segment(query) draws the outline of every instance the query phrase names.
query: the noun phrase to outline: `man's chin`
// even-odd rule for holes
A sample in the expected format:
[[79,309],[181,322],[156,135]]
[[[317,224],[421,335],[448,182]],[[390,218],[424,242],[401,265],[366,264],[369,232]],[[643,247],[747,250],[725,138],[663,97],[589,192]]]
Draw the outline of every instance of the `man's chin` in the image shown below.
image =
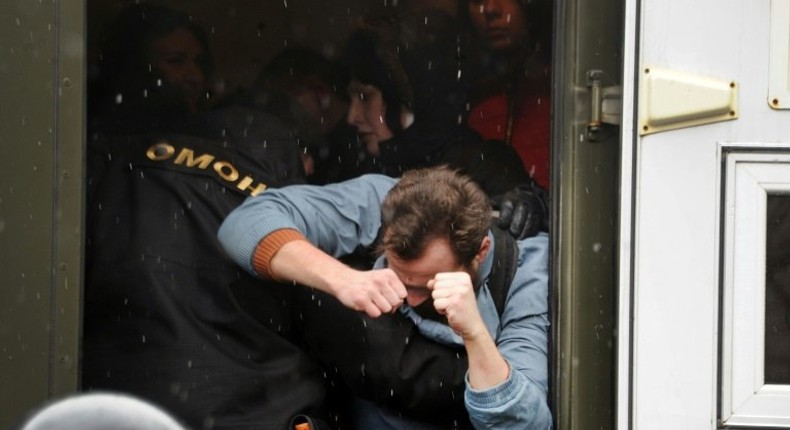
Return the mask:
[[429,299],[416,306],[412,306],[412,309],[419,315],[423,318],[441,323],[446,325],[450,325],[449,324],[445,315],[442,315],[437,312],[433,304],[433,300]]

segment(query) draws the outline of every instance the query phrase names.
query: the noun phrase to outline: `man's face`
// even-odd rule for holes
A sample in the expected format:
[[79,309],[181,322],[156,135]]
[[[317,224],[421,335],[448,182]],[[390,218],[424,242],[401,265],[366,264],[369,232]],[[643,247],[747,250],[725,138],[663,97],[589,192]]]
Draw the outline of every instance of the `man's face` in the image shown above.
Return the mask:
[[447,238],[435,238],[429,240],[424,251],[420,257],[409,261],[400,260],[391,252],[385,251],[388,267],[393,270],[406,287],[407,291],[407,303],[413,307],[420,305],[431,297],[431,290],[428,289],[427,284],[437,273],[450,272],[467,272],[475,280],[477,266],[474,262],[470,268],[465,267],[459,263],[451,248]]
[[518,0],[469,0],[468,7],[468,14],[473,25],[478,34],[486,41],[489,48],[495,51],[510,51],[518,48],[526,42],[527,34],[526,18],[522,7]]
[[300,83],[292,90],[291,94],[294,98],[315,121],[319,125],[321,134],[325,135],[332,131],[340,122],[345,120],[348,112],[348,103],[331,89],[329,84],[326,83],[321,76],[315,74],[304,77]]
[[375,156],[380,155],[379,142],[392,138],[393,134],[385,122],[386,106],[381,91],[374,86],[364,84],[354,79],[349,85],[350,103],[347,120],[349,124],[356,127],[359,138],[364,143],[368,153]]
[[167,82],[180,90],[190,108],[196,110],[200,100],[204,95],[206,84],[206,77],[201,66],[205,54],[201,45],[195,36],[189,31],[183,28],[178,28],[169,34],[152,42],[150,46],[149,54],[152,67],[161,73]]

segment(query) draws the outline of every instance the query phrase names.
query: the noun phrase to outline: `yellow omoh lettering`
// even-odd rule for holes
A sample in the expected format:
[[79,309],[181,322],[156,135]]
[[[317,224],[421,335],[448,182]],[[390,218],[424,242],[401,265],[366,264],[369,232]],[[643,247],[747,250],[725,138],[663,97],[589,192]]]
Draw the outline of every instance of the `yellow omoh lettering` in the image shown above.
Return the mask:
[[208,154],[204,154],[195,159],[193,150],[188,148],[183,148],[178,155],[173,164],[183,164],[186,162],[186,167],[193,167],[197,166],[202,169],[206,169],[211,163],[215,158],[215,156]]
[[250,196],[255,196],[261,193],[267,189],[267,185],[263,183],[259,183],[254,187],[251,186],[253,182],[253,178],[249,176],[245,176],[242,180],[237,183],[237,188],[243,191],[248,191]]
[[147,158],[154,161],[161,161],[169,159],[175,152],[175,148],[171,145],[165,142],[160,142],[150,146],[146,152]]
[[231,182],[235,182],[238,178],[239,174],[235,167],[229,163],[224,161],[219,161],[213,164],[213,168],[221,178],[227,181]]
[[[174,161],[174,164],[183,165],[205,169],[215,160],[215,156],[211,154],[204,154],[195,158],[193,149],[187,148],[182,148]],[[149,147],[146,152],[147,158],[154,161],[162,161],[170,159],[175,154],[176,150],[174,146],[166,142],[159,142]],[[238,180],[240,176],[238,171],[231,163],[224,161],[217,161],[213,163],[213,168],[220,178],[229,182],[234,182]],[[238,189],[252,196],[255,196],[265,191],[269,187],[264,183],[259,182],[253,186],[254,180],[251,176],[247,175],[239,181],[236,185]]]

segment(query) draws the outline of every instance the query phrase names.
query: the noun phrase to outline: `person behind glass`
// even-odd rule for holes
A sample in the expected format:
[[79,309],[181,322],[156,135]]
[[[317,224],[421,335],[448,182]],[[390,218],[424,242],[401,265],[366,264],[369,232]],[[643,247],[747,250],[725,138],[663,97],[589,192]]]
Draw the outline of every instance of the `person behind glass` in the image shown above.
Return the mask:
[[206,108],[208,103],[208,81],[213,71],[213,64],[206,35],[203,29],[186,14],[166,7],[148,4],[138,4],[123,9],[115,19],[110,22],[101,38],[101,46],[97,63],[89,68],[89,117],[91,128],[95,130],[123,132],[149,126],[178,128],[195,120],[194,114]]
[[336,170],[330,169],[340,164],[337,158],[337,147],[347,146],[353,133],[350,127],[344,122],[348,108],[348,98],[344,89],[347,84],[347,79],[341,68],[336,63],[311,49],[303,47],[284,48],[266,64],[256,80],[255,87],[264,90],[264,97],[270,99],[262,102],[272,105],[273,110],[278,110],[276,93],[285,94],[287,106],[279,109],[296,126],[310,183],[323,183],[336,180]]
[[[494,237],[490,231],[491,209],[487,197],[471,179],[443,166],[408,171],[399,179],[374,174],[322,187],[292,186],[251,198],[227,217],[219,231],[220,241],[236,262],[255,275],[289,284],[306,286],[328,293],[348,307],[374,318],[399,311],[419,327],[420,333],[436,342],[464,348],[469,358],[464,401],[474,428],[529,429],[551,429],[552,421],[547,402],[548,310],[547,298],[548,239],[545,233],[517,242],[518,263],[501,315],[497,313],[488,284],[493,265]],[[366,400],[356,399],[354,411],[357,428],[437,428],[425,423],[415,422]],[[369,247],[378,237],[380,256],[373,270],[354,270],[334,258],[360,245]]]
[[459,2],[459,15],[469,21],[480,55],[471,55],[480,61],[481,70],[474,72],[479,76],[471,93],[472,107],[468,117],[468,124],[486,139],[501,140],[514,147],[520,156],[525,168],[541,187],[548,190],[550,183],[550,117],[551,113],[550,50],[549,34],[551,18],[548,0],[464,0]]
[[395,178],[408,169],[446,164],[474,174],[473,179],[483,186],[502,216],[496,221],[500,227],[509,228],[514,235],[523,238],[548,229],[548,196],[527,176],[523,182],[512,182],[508,193],[487,188],[487,184],[499,182],[483,175],[501,175],[501,171],[476,167],[485,153],[483,138],[463,121],[467,107],[468,81],[464,78],[467,63],[458,30],[458,20],[440,10],[427,10],[417,14],[371,20],[350,35],[340,61],[348,68],[350,76],[348,123],[354,126],[370,160],[364,173],[381,173]]
[[[248,88],[244,88],[216,103],[215,107],[231,106],[242,107],[274,115],[287,124],[298,143],[309,182],[319,184],[339,181],[356,175],[355,164],[358,154],[350,150],[356,133],[345,121],[348,109],[347,80],[342,68],[334,61],[308,47],[287,47],[279,52],[265,64],[254,83]],[[246,133],[254,132],[253,128],[245,124]]]
[[409,169],[440,164],[448,148],[480,138],[461,121],[466,107],[467,84],[460,55],[457,21],[451,16],[438,10],[430,10],[421,13],[402,16],[384,16],[367,20],[348,37],[339,61],[348,69],[351,80],[348,89],[350,100],[348,123],[355,127],[360,140],[378,173],[394,177]]
[[[87,143],[85,272],[81,368],[81,388],[86,391],[111,391],[134,395],[166,410],[190,428],[291,430],[291,420],[303,415],[326,418],[324,379],[317,365],[298,347],[292,326],[291,291],[273,286],[267,289],[228,258],[215,237],[222,219],[248,196],[265,193],[267,188],[305,182],[296,143],[286,127],[273,116],[258,115],[267,139],[240,139],[223,131],[229,129],[220,117],[209,121],[198,96],[177,83],[182,70],[189,88],[204,75],[196,69],[200,44],[187,43],[193,54],[175,54],[175,70],[159,64],[158,42],[193,34],[183,30],[189,21],[181,12],[154,6],[135,5],[121,12],[120,21],[145,26],[120,33],[143,43],[139,57],[152,62],[127,73],[139,75],[122,87],[123,103],[110,102],[102,127],[93,128]],[[117,54],[105,51],[103,55],[113,58]]]

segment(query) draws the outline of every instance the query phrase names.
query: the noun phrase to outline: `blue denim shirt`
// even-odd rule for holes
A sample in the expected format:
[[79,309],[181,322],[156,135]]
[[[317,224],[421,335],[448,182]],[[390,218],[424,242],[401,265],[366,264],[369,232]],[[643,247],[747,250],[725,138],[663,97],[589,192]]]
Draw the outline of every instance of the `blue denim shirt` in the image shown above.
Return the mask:
[[[547,403],[548,365],[548,236],[542,233],[537,236],[517,242],[519,251],[517,270],[508,292],[504,309],[500,319],[486,284],[493,264],[493,252],[489,252],[480,269],[481,279],[485,280],[478,293],[478,307],[499,351],[510,367],[509,377],[497,386],[482,390],[473,389],[466,378],[465,405],[475,428],[498,429],[552,429],[552,419]],[[367,175],[342,183],[323,186],[298,185],[269,190],[258,196],[249,198],[228,216],[219,231],[219,239],[232,258],[254,275],[252,256],[259,241],[275,230],[289,228],[302,232],[310,242],[330,255],[339,256],[352,252],[355,248],[372,244],[378,235],[381,220],[380,211],[381,202],[398,180],[380,175]],[[448,326],[422,318],[407,305],[401,310],[414,321],[423,335],[438,342],[461,345],[463,340]],[[399,425],[397,417],[389,416],[383,421],[376,421],[379,426],[389,421],[389,428],[407,428],[407,421]],[[387,263],[381,258],[376,265],[382,268]],[[367,411],[360,416],[371,417],[377,416]],[[383,411],[379,417],[388,415]]]

